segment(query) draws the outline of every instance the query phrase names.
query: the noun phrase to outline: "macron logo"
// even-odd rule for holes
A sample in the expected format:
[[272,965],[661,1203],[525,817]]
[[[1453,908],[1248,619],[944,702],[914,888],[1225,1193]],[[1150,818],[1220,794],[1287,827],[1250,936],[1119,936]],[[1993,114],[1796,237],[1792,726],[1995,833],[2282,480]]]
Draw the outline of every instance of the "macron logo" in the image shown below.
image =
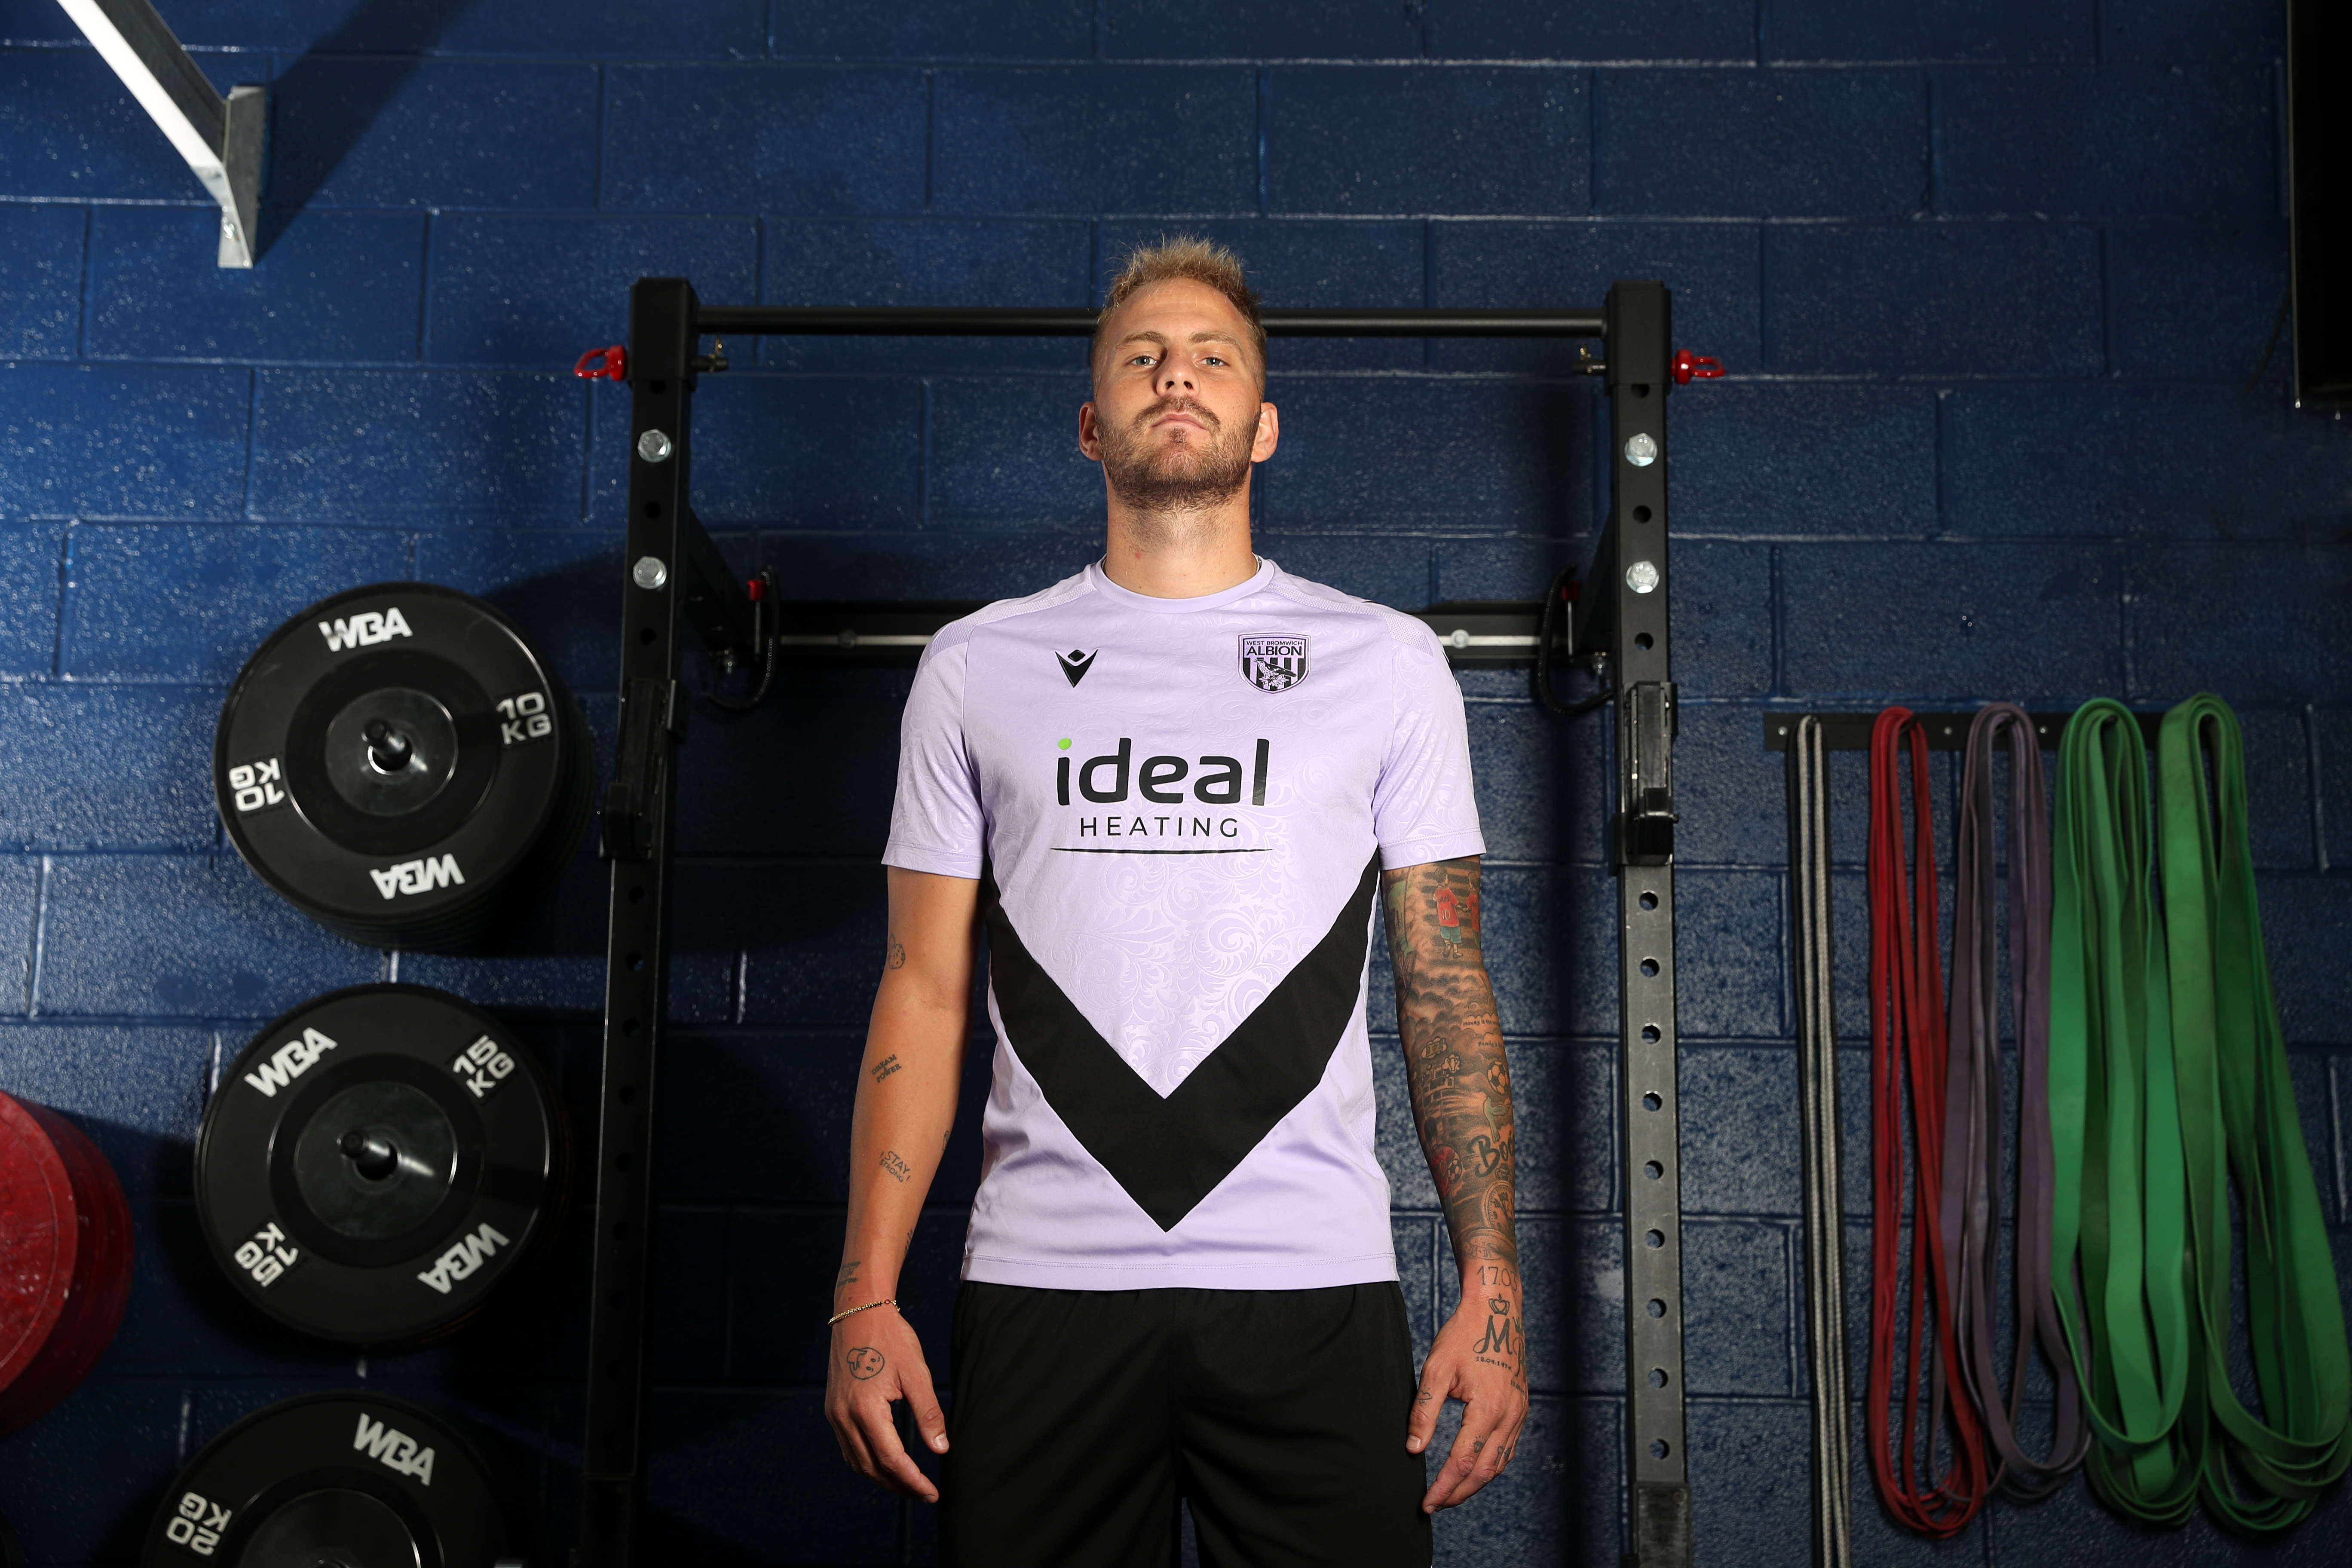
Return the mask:
[[1096,658],[1097,650],[1083,652],[1075,649],[1066,654],[1056,653],[1056,658],[1068,682],[1074,688],[1082,680]]

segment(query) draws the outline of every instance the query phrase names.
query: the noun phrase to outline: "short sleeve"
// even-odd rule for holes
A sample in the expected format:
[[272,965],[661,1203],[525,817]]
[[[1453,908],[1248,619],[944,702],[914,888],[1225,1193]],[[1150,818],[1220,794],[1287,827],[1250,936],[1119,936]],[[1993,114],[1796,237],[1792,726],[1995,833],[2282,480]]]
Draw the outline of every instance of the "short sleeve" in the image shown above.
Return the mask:
[[1483,854],[1468,752],[1465,713],[1460,689],[1432,635],[1415,626],[1412,641],[1399,641],[1394,653],[1394,713],[1391,741],[1373,795],[1373,825],[1384,868],[1389,869]]
[[985,821],[975,773],[966,745],[963,722],[965,675],[969,658],[969,637],[947,640],[944,636],[930,645],[914,679],[902,716],[900,751],[890,833],[882,860],[887,866],[944,876],[976,879],[982,874],[985,852]]

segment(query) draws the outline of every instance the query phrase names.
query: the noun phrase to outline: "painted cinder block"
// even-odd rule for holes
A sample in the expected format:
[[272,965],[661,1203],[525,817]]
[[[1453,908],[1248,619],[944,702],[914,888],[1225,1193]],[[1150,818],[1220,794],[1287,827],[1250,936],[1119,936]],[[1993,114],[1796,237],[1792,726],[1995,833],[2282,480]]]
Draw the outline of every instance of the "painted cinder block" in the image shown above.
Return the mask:
[[2340,961],[2347,942],[2352,942],[2352,879],[2279,874],[2262,877],[2256,890],[2284,1035],[2290,1044],[2343,1044],[2347,1033],[2346,1018],[2352,1010],[2352,972]]
[[847,1563],[875,1562],[894,1552],[900,1505],[896,1498],[846,1470],[823,1415],[821,1390],[795,1387],[788,1390],[656,1389],[648,1407],[650,1494],[643,1528],[669,1550],[698,1562],[766,1562],[790,1559]]
[[1516,700],[1480,699],[1465,702],[1478,819],[1488,861],[1598,863],[1601,848],[1599,836],[1591,830],[1595,813],[1604,814],[1613,782],[1607,773],[1607,749],[1602,724],[1591,719],[1564,719],[1538,708],[1528,698],[1524,677]]
[[[142,1200],[151,1194],[184,1194],[190,1190],[190,1160],[214,1055],[215,1031],[184,1026],[119,1026],[13,1022],[0,1028],[0,1089],[66,1114],[104,1153],[128,1194]],[[14,1011],[22,1012],[21,989]]]
[[1583,215],[1591,206],[1589,72],[1462,66],[1276,67],[1265,77],[1265,202],[1272,212],[1362,214],[1487,214],[1528,216]]
[[1784,1397],[1795,1392],[1794,1342],[1798,1329],[1791,1300],[1793,1247],[1801,1246],[1801,1233],[1780,1222],[1693,1219],[1683,1226],[1684,1334],[1686,1391],[1696,1398],[1715,1394]]
[[[1256,72],[1230,67],[1117,66],[942,71],[934,74],[929,203],[943,213],[1097,215],[1251,212],[1259,208],[1258,100]],[[1166,156],[1165,137],[1181,126],[1184,156]]]
[[1929,205],[1927,88],[1916,70],[1752,68],[1731,70],[1605,70],[1596,77],[1594,211],[1610,213],[1858,218],[1907,216]]
[[[1078,220],[807,217],[784,214],[763,219],[759,302],[782,306],[1081,306],[1091,302],[1089,270],[1096,226]],[[1086,364],[1085,345],[1063,338],[765,337],[730,353],[771,368],[926,374],[941,369],[995,370],[1017,367],[1071,373]],[[733,303],[720,299],[698,281],[698,289],[709,303]]]
[[2310,716],[2317,775],[2315,784],[2319,804],[2324,863],[2332,869],[2352,865],[2352,710],[2336,706],[2314,709]]
[[1048,526],[1097,535],[1103,508],[1100,469],[1076,449],[1077,412],[1092,390],[1083,378],[1027,376],[982,378],[942,377],[930,384],[927,416],[930,436],[923,521],[927,527],[951,526],[960,532],[982,528],[1010,531]]
[[2249,840],[2257,871],[2318,869],[2317,822],[2311,780],[2311,746],[2306,714],[2295,711],[2239,710],[2237,714],[2245,748]]
[[98,687],[25,683],[0,687],[0,754],[10,762],[0,773],[0,847],[23,851],[135,849],[205,850],[212,847],[219,832],[211,787],[211,746],[221,695],[217,688],[169,686]]
[[[2235,391],[2254,373],[2287,290],[2288,238],[2284,220],[2273,213],[2226,222],[2121,224],[2107,227],[2110,341],[2114,367],[2124,374],[2165,377],[2200,377],[2230,384]],[[2283,383],[2287,357],[2273,350],[2269,374]]]
[[44,678],[54,673],[62,595],[65,528],[59,523],[0,523],[0,679]]
[[81,317],[80,279],[88,211],[69,205],[0,205],[0,359],[69,359],[75,356]]
[[40,963],[34,977],[34,1005],[40,1016],[204,1018],[230,1015],[265,1018],[331,988],[380,979],[383,955],[329,935],[285,903],[229,852],[203,857],[130,856],[61,857],[50,861]]
[[35,858],[0,858],[0,941],[5,950],[17,955],[14,962],[0,963],[0,1015],[22,1016],[27,1007],[44,884],[44,862]]
[[[1671,293],[1675,345],[1717,357],[1733,374],[1754,370],[1759,363],[1759,226],[1732,222],[1654,224],[1636,221],[1458,219],[1438,216],[1429,221],[1431,303],[1440,307],[1599,308],[1616,279],[1655,279],[1667,282]],[[1446,370],[1505,370],[1554,377],[1570,373],[1580,349],[1606,361],[1600,343],[1556,340],[1436,340],[1430,344],[1430,364]],[[1677,400],[1671,411],[1678,416],[1689,405]]]
[[1807,698],[1902,693],[1913,706],[1999,697],[2033,706],[2063,705],[2123,690],[2125,670],[2120,647],[2124,575],[2112,550],[2095,543],[2010,542],[1998,544],[1790,544],[1780,551],[1788,689]]
[[789,213],[808,216],[918,211],[924,205],[926,83],[922,73],[904,69],[737,65],[615,67],[606,72],[600,205],[625,211]]
[[[201,201],[204,194],[186,166],[98,55],[87,47],[0,48],[0,143],[10,151],[0,171],[0,195],[68,201],[100,199],[177,203]],[[212,57],[199,60],[218,90],[267,76],[263,63],[249,58]]]
[[1693,868],[1677,878],[1675,952],[1677,963],[1679,1027],[1685,1038],[1780,1038],[1785,1030],[1783,939],[1784,897],[1777,873]]
[[909,6],[853,11],[824,4],[823,0],[782,0],[771,5],[770,53],[776,58],[834,60],[912,59],[1081,58],[1095,54],[1095,6],[1087,0],[1021,0],[980,10],[953,6]]
[[2309,545],[2167,543],[2136,552],[2125,569],[2133,698],[2167,706],[2200,690],[2214,690],[2232,703],[2344,701],[2352,695],[2352,641],[2342,636],[2347,569],[2352,566],[2352,543],[2332,540]]
[[[1759,1568],[1801,1568],[1810,1562],[1809,1415],[1803,1404],[1793,1401],[1729,1401],[1699,1399],[1686,1408],[1687,1455],[1695,1478],[1709,1478],[1692,1489],[1692,1549],[1694,1561],[1735,1561]],[[1857,1516],[1875,1513],[1867,1489],[1856,1488],[1853,1510]],[[1857,1562],[1890,1562],[1896,1556],[1857,1556]],[[1959,1560],[1971,1560],[1964,1548]]]
[[201,683],[225,689],[264,637],[308,605],[348,587],[406,578],[412,567],[407,539],[375,529],[285,529],[249,526],[86,525],[73,530],[60,663],[68,678]]
[[2336,432],[2288,407],[2282,388],[2246,397],[2237,384],[1963,385],[1943,396],[1945,525],[1957,533],[2117,536],[2180,540],[2327,540],[2345,500],[2345,465]]
[[758,558],[776,569],[781,582],[804,584],[809,598],[923,598],[983,601],[1034,594],[1078,572],[1103,553],[1101,521],[1075,515],[1058,523],[1017,531],[1017,520],[1000,526],[960,528],[929,533],[763,530],[757,538]]
[[364,521],[424,516],[435,521],[488,514],[509,521],[575,522],[580,516],[580,465],[584,438],[584,390],[565,370],[562,375],[436,372],[421,374],[361,371],[264,371],[257,374],[252,449],[252,513],[258,517]]
[[[729,375],[703,377],[692,405],[693,508],[708,526],[737,524],[872,529],[918,527],[924,517],[926,388],[908,378],[872,376]],[[591,517],[613,525],[625,521],[632,447],[631,403],[623,388],[600,386],[593,399],[594,438],[590,459]]]
[[1917,6],[1899,0],[1767,0],[1759,8],[1758,31],[1765,61],[1966,61],[1989,63],[2088,61],[2099,58],[2098,13],[2095,1],[1982,0],[1966,7]]
[[436,220],[432,242],[431,324],[424,357],[432,362],[499,364],[543,372],[569,368],[584,351],[627,341],[631,287],[641,276],[688,277],[702,298],[718,304],[751,303],[757,292],[760,228],[751,218],[661,219],[497,214],[448,214]]
[[2107,59],[2194,65],[2223,60],[2265,63],[2280,59],[2284,50],[2284,11],[2279,8],[2235,5],[2225,0],[2135,0],[2130,4],[2103,7],[2103,54]]
[[1332,527],[1444,528],[1449,533],[1551,531],[1583,481],[1567,462],[1557,433],[1581,416],[1582,395],[1566,384],[1454,378],[1360,378],[1302,375],[1286,378],[1284,442],[1265,468],[1265,522],[1274,530]]
[[[1681,1197],[1686,1214],[1792,1215],[1800,1212],[1796,1064],[1787,1049],[1685,1045],[1680,1053],[1678,1089],[1683,1125]],[[1849,1084],[1847,1100],[1864,1097]],[[1703,1138],[1690,1135],[1693,1129],[1705,1129]]]
[[1418,58],[1423,53],[1425,6],[1402,6],[1378,0],[1307,0],[1270,10],[1238,0],[1212,0],[1178,15],[1142,0],[1110,0],[1100,7],[1100,50],[1104,58],[1150,59]]
[[1423,537],[1265,530],[1254,533],[1254,547],[1262,559],[1275,560],[1286,573],[1377,603],[1399,608],[1418,608],[1428,600],[1430,542]]
[[1674,468],[1672,521],[1678,532],[1928,537],[1938,531],[1937,394],[1928,387],[1805,381],[1715,384],[1694,389],[1670,405],[1669,453]]
[[1488,969],[1502,1025],[1509,1035],[1614,1036],[1617,1028],[1613,883],[1598,868],[1496,865],[1482,872],[1483,926]]
[[245,500],[250,372],[239,367],[142,365],[113,366],[21,363],[5,369],[5,404],[0,406],[0,512],[47,516],[229,518],[239,514]]
[[562,60],[424,60],[310,55],[295,62],[271,85],[274,158],[268,200],[275,206],[584,208],[596,205],[599,71],[593,64]]
[[1765,238],[1764,363],[1771,371],[1800,374],[1908,374],[2090,375],[2104,370],[2098,233],[2089,226],[1932,223],[1895,226],[1801,225],[1769,228]]
[[[1539,532],[1483,537],[1434,537],[1429,541],[1433,582],[1427,596],[1429,604],[1479,600],[1538,603],[1564,567],[1584,568],[1591,554],[1591,511],[1584,488],[1579,485],[1565,497],[1567,510]],[[1531,692],[1530,679],[1514,679],[1517,672],[1463,669],[1455,672],[1466,694],[1525,696]],[[1572,672],[1563,678],[1569,690],[1582,690]]]
[[170,1379],[135,1381],[108,1378],[87,1383],[31,1429],[10,1442],[10,1463],[0,1468],[0,1510],[13,1524],[28,1563],[73,1563],[134,1560],[154,1507],[183,1460],[184,1391]]
[[418,352],[426,218],[415,213],[303,213],[275,233],[250,268],[222,268],[215,262],[221,220],[216,208],[101,206],[92,209],[86,353],[92,359],[186,359],[286,363],[414,363]]
[[2268,67],[2139,67],[2112,65],[2088,68],[1944,68],[1936,77],[1939,147],[1937,207],[1945,213],[2047,217],[2242,216],[2275,213],[2280,200],[2275,81]]
[[414,541],[415,578],[455,587],[486,599],[514,620],[575,695],[612,690],[618,678],[616,650],[625,580],[625,539],[615,531],[467,528],[427,531]]
[[1785,868],[1788,859],[1785,755],[1764,749],[1763,721],[1759,710],[1744,705],[1685,702],[1679,706],[1675,754],[1677,864]]
[[1697,0],[1636,13],[1598,0],[1503,0],[1497,4],[1438,5],[1430,9],[1431,53],[1443,58],[1593,60],[1654,59],[1748,61],[1756,51],[1754,6],[1733,0]]

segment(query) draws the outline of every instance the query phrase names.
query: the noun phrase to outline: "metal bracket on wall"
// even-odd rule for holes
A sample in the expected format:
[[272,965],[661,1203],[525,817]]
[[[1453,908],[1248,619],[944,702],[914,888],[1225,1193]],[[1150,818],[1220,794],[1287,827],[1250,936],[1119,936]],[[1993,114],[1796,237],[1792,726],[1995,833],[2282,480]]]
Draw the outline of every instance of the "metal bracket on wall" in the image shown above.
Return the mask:
[[216,263],[222,268],[248,268],[255,264],[257,207],[267,129],[267,97],[262,86],[236,86],[226,98],[215,89],[148,0],[58,0],[62,7],[158,125],[217,203],[222,215]]
[[[627,567],[622,632],[620,753],[601,836],[612,874],[581,1534],[573,1561],[583,1568],[624,1568],[639,1561],[645,1496],[646,1334],[650,1305],[655,1091],[665,1012],[675,749],[684,732],[679,658],[688,631],[714,653],[751,656],[753,612],[688,506],[691,402],[698,374],[721,367],[696,353],[702,335],[1091,335],[1092,310],[705,308],[684,279],[643,279],[635,286],[625,366],[632,397]],[[1267,310],[1269,334],[1325,337],[1604,337],[1613,512],[1598,545],[1573,638],[1575,656],[1608,655],[1630,700],[1619,703],[1620,805],[1611,832],[1619,884],[1625,1147],[1630,1561],[1642,1568],[1688,1568],[1690,1510],[1683,1447],[1680,1260],[1672,885],[1674,694],[1667,666],[1664,401],[1669,380],[1668,295],[1660,282],[1618,283],[1601,310]],[[911,660],[938,628],[977,604],[903,600],[778,605],[781,651],[793,659],[862,663]],[[1456,665],[1526,665],[1538,651],[1540,605],[1461,603],[1418,611]]]

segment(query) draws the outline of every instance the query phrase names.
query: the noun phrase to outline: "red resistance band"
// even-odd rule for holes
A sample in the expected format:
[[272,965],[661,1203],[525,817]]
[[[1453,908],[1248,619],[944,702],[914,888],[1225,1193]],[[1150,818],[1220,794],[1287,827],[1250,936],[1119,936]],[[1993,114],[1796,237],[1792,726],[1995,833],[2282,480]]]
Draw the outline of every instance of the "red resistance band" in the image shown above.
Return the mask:
[[[1870,752],[1871,806],[1867,861],[1871,934],[1869,978],[1873,1037],[1873,1328],[1865,1419],[1869,1425],[1873,1473],[1885,1505],[1899,1523],[1932,1538],[1951,1538],[1966,1529],[1990,1492],[1984,1436],[1977,1412],[1953,1375],[1961,1364],[1941,1226],[1948,1062],[1927,749],[1923,729],[1909,710],[1897,706],[1877,716]],[[1914,1179],[1907,1353],[1904,1359],[1900,1478],[1892,1454],[1898,1438],[1887,1430],[1896,1372],[1896,1323],[1903,1262],[1904,1156],[1906,1064],[1916,1172]],[[1910,752],[1916,879],[1906,873],[1897,745],[1907,735]],[[1923,1486],[1921,1470],[1932,1471],[1948,1414],[1953,1444],[1949,1467]],[[1932,1363],[1923,1359],[1923,1341],[1931,1311],[1936,1333]],[[1920,1385],[1924,1373],[1928,1388],[1924,1425]]]

